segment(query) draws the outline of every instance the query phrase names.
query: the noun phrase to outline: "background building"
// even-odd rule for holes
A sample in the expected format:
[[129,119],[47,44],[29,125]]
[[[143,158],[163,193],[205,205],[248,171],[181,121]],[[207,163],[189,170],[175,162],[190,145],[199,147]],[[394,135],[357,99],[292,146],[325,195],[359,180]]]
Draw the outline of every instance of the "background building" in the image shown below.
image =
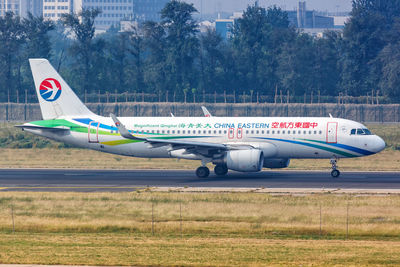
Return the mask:
[[67,14],[72,12],[73,8],[73,4],[72,0],[43,0],[43,17],[46,19],[54,20],[55,21],[60,19],[61,18],[61,14]]
[[22,2],[21,4],[21,0],[0,0],[0,16],[4,16],[6,12],[12,12],[19,15],[20,13],[20,9]]
[[215,28],[217,33],[224,39],[230,39],[232,35],[232,30],[234,23],[234,19],[217,19],[215,22]]
[[317,11],[313,10],[306,10],[306,1],[300,1],[297,10],[293,11],[287,11],[289,20],[291,24],[298,28],[302,28],[303,29],[307,28],[334,29],[334,17],[320,15]]
[[95,23],[96,30],[105,30],[112,26],[116,27],[120,27],[120,21],[128,18],[132,18],[133,14],[133,5],[132,0],[74,0],[73,5],[73,13],[79,13],[83,8],[92,9],[99,9],[103,12],[96,18]]
[[160,12],[164,7],[169,0],[133,0],[133,18],[139,22],[143,22],[147,20],[159,22],[161,18]]
[[13,12],[13,13],[18,15],[21,17],[26,17],[28,13],[29,12],[33,14],[35,16],[41,16],[42,14],[43,0],[0,0],[0,16],[4,16],[6,12]]

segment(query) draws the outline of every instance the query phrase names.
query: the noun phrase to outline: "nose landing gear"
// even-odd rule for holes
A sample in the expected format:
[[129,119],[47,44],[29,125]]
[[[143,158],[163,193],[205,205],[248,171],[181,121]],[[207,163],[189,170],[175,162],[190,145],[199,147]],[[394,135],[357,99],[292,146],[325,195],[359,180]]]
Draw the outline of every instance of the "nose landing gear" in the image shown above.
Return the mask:
[[332,158],[330,161],[330,162],[332,166],[331,176],[334,178],[336,178],[340,176],[340,172],[337,168],[337,158]]

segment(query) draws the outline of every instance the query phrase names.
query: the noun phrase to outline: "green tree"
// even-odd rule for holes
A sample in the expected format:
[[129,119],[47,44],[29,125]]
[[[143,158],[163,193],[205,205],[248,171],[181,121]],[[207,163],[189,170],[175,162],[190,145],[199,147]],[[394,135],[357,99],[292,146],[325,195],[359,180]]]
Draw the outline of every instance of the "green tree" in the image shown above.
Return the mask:
[[[5,16],[0,18],[0,64],[5,67],[0,68],[0,88],[3,88],[0,97],[5,101],[9,92],[12,98],[17,90],[21,80],[18,74],[20,73],[21,52],[21,48],[25,40],[25,33],[20,18],[11,12],[6,12]],[[18,73],[16,77],[15,73]]]
[[280,55],[278,71],[283,89],[291,91],[291,95],[303,95],[304,93],[314,89],[314,75],[313,68],[315,61],[313,42],[313,38],[307,34],[299,34],[293,43],[285,43],[281,54]]
[[200,57],[201,81],[202,87],[206,92],[211,92],[214,90],[221,92],[225,89],[221,83],[220,76],[223,75],[221,66],[221,62],[223,59],[222,47],[223,47],[222,37],[216,33],[214,29],[209,28],[205,33],[200,36],[200,41],[201,53]]
[[47,59],[51,57],[51,46],[49,32],[55,29],[55,26],[53,22],[49,20],[44,20],[43,17],[35,17],[29,12],[27,18],[23,19],[22,23],[26,36],[26,43],[25,52],[29,57],[36,58],[47,58]]
[[197,76],[194,67],[194,62],[198,55],[199,42],[196,35],[198,31],[196,21],[193,19],[192,14],[197,11],[192,4],[189,4],[181,1],[173,0],[166,4],[166,5],[161,11],[162,24],[167,34],[166,38],[167,50],[167,55],[166,60],[168,75],[170,78],[168,82],[168,87],[178,93],[182,91],[186,84],[195,85]]
[[149,89],[158,93],[159,95],[169,89],[167,84],[167,76],[166,72],[167,47],[166,34],[164,29],[162,25],[158,23],[152,21],[148,21],[143,24],[143,34],[144,38],[143,43],[145,52],[147,55],[144,59],[145,64],[144,79],[146,85]]
[[370,0],[354,0],[350,20],[346,25],[343,33],[344,47],[344,51],[341,62],[342,66],[342,88],[353,95],[365,94],[371,90],[376,89],[378,83],[381,77],[381,69],[380,62],[377,57],[390,39],[393,37],[388,34],[400,12],[400,1],[396,0],[392,1]]
[[261,91],[265,84],[264,85],[265,78],[260,75],[262,71],[265,76],[265,69],[261,70],[260,66],[266,57],[267,41],[269,37],[271,26],[267,20],[267,13],[265,9],[256,4],[252,6],[248,6],[246,10],[243,14],[243,17],[237,20],[233,28],[233,45],[235,49],[241,82],[240,85],[244,91],[255,89],[257,91]]
[[132,56],[133,61],[132,64],[133,68],[132,68],[134,80],[134,86],[135,90],[140,91],[146,91],[146,88],[144,88],[144,73],[143,66],[144,48],[144,44],[142,32],[138,29],[134,29],[130,32],[129,39],[129,51]]
[[93,53],[97,52],[97,55],[102,55],[99,51],[104,45],[101,40],[94,40],[95,29],[94,24],[95,18],[102,12],[97,9],[84,9],[78,14],[62,14],[62,20],[65,26],[70,28],[72,31],[76,40],[70,49],[71,54],[75,57],[78,68],[76,74],[80,75],[81,83],[77,84],[79,89],[88,91],[89,92],[93,90],[91,83],[94,79],[94,75],[92,73],[93,65],[95,57]]
[[340,56],[340,50],[342,41],[341,34],[337,32],[333,31],[329,31],[325,33],[323,38],[318,38],[314,39],[314,49],[315,61],[312,72],[313,74],[313,89],[320,91],[321,95],[337,95],[337,91],[340,80],[340,70],[339,66]]

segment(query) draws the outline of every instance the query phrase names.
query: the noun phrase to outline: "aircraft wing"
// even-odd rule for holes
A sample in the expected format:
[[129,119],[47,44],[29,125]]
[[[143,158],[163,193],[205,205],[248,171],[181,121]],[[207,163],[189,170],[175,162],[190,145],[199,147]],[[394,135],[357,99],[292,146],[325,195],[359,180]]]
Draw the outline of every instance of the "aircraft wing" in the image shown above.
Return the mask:
[[215,150],[219,152],[232,149],[232,148],[226,145],[222,144],[203,142],[186,141],[176,140],[171,140],[151,138],[147,138],[137,137],[131,134],[121,122],[117,118],[114,114],[110,114],[110,115],[114,122],[118,130],[123,137],[129,139],[135,140],[139,140],[147,142],[154,147],[158,147],[167,145],[171,145],[174,149],[183,148],[193,150]]

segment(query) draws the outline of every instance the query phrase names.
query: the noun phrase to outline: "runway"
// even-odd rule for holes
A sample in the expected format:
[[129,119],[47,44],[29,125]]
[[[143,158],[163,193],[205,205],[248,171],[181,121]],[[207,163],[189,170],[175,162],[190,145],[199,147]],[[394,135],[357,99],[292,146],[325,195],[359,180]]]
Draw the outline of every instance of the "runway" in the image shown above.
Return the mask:
[[186,170],[92,170],[44,169],[0,169],[0,191],[46,191],[108,192],[133,191],[149,187],[181,187],[186,188],[190,187],[215,188],[330,188],[353,189],[393,189],[400,190],[400,172],[343,172],[339,178],[331,178],[329,171],[307,171],[267,170],[257,173],[241,173],[230,171],[227,176],[219,177],[212,174],[207,178],[196,178],[194,171]]

